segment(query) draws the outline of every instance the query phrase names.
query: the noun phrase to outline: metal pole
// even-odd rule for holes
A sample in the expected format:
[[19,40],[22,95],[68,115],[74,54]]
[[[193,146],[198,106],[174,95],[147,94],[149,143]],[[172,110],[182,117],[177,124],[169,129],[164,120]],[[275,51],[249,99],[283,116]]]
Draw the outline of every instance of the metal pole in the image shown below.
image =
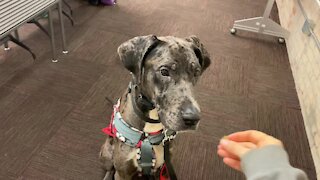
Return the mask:
[[58,11],[60,23],[60,28],[62,36],[62,41],[63,51],[61,51],[65,54],[69,53],[68,52],[66,48],[66,43],[65,32],[63,20],[62,9],[62,2],[63,1],[59,0],[58,5]]
[[273,5],[275,0],[268,0],[268,2],[265,10],[263,16],[265,18],[269,18]]
[[20,41],[19,32],[18,34],[18,30],[17,28],[14,32],[14,35],[16,39]]
[[5,41],[4,44],[4,50],[6,51],[10,50],[10,48],[8,44],[8,41]]
[[51,45],[52,49],[52,62],[58,62],[56,55],[55,48],[55,43],[54,30],[53,26],[52,13],[52,8],[50,7],[48,11],[48,20],[50,32]]

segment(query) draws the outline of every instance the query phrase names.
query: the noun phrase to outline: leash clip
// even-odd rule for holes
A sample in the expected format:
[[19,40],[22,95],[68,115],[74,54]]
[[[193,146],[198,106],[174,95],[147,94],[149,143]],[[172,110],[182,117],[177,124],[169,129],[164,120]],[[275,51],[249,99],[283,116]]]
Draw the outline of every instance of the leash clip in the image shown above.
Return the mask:
[[163,147],[168,140],[169,142],[175,138],[177,133],[178,132],[170,131],[167,129],[165,129],[164,132],[164,137],[162,141]]

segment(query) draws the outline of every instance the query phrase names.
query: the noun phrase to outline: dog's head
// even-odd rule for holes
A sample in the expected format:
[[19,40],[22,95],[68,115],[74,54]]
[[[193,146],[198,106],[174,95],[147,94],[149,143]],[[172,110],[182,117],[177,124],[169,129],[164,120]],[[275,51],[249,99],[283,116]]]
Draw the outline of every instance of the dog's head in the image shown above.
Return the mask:
[[142,92],[147,97],[155,104],[160,120],[165,127],[177,131],[195,129],[200,119],[200,107],[195,99],[193,90],[196,83],[203,72],[210,64],[210,58],[208,53],[197,37],[193,36],[183,39],[170,36],[164,37],[157,37],[153,35],[136,37],[125,42],[119,46],[118,51],[121,60],[126,68],[132,73],[134,78]]

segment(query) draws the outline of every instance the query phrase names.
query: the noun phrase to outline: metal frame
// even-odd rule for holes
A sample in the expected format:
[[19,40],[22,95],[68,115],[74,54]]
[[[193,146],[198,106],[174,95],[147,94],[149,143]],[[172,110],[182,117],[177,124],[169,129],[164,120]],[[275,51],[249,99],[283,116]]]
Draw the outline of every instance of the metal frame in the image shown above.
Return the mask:
[[56,56],[55,39],[54,30],[53,23],[52,10],[50,7],[48,10],[48,20],[50,35],[51,44],[52,52],[52,62],[58,62],[58,60]]
[[4,50],[6,51],[10,50],[10,48],[7,40],[5,43],[4,41]]
[[[62,14],[62,0],[57,0],[51,4],[46,8],[43,9],[38,12],[37,12],[32,16],[31,16],[20,23],[18,23],[15,27],[0,35],[0,37],[4,37],[11,33],[13,30],[16,38],[19,39],[18,30],[17,30],[19,27],[27,22],[31,21],[33,19],[37,16],[46,11],[48,11],[49,16],[48,19],[49,28],[50,32],[50,36],[52,52],[52,62],[56,62],[58,61],[57,58],[55,45],[53,21],[52,16],[52,11],[54,6],[57,5],[58,7],[58,11],[60,23],[60,30],[62,35],[62,39],[63,53],[66,54],[68,53],[66,46],[66,41],[65,32]],[[10,48],[7,41],[5,42],[4,43],[4,50],[9,50]]]
[[60,28],[62,39],[62,43],[63,49],[62,53],[65,54],[69,53],[68,52],[66,48],[66,44],[65,31],[63,20],[62,10],[63,12],[62,5],[62,1],[60,0],[58,4],[58,11],[60,23]]
[[237,29],[242,30],[258,33],[274,36],[286,39],[287,37],[288,39],[290,32],[285,29],[280,26],[280,25],[269,18],[275,0],[268,0],[264,13],[262,17],[257,17],[246,19],[238,20],[234,21],[233,28],[231,29],[231,33],[235,35]]
[[[7,40],[6,42],[5,40],[4,45],[4,50],[6,51],[10,50],[10,48]],[[18,29],[15,29],[14,31],[14,35],[17,40],[20,40],[19,33],[18,34]]]

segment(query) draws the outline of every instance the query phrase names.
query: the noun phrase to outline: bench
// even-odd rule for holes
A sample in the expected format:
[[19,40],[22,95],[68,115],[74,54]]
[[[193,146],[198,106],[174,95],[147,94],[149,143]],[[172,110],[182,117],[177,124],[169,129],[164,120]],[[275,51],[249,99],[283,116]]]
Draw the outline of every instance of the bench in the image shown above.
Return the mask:
[[[18,32],[18,28],[24,24],[29,22],[33,20],[39,16],[47,13],[48,15],[49,32],[51,42],[52,52],[52,62],[58,62],[57,58],[55,46],[54,30],[52,16],[52,10],[57,8],[59,17],[61,34],[62,34],[62,38],[63,52],[64,54],[68,53],[66,46],[65,34],[64,30],[64,26],[62,18],[62,0],[36,0],[38,1],[30,0],[23,0],[25,1],[17,0],[2,0],[0,3],[0,45],[4,44],[7,51],[8,49],[8,41],[12,41],[15,43],[31,52],[34,58],[36,57],[29,48],[20,41]],[[14,33],[14,36],[11,34]]]

